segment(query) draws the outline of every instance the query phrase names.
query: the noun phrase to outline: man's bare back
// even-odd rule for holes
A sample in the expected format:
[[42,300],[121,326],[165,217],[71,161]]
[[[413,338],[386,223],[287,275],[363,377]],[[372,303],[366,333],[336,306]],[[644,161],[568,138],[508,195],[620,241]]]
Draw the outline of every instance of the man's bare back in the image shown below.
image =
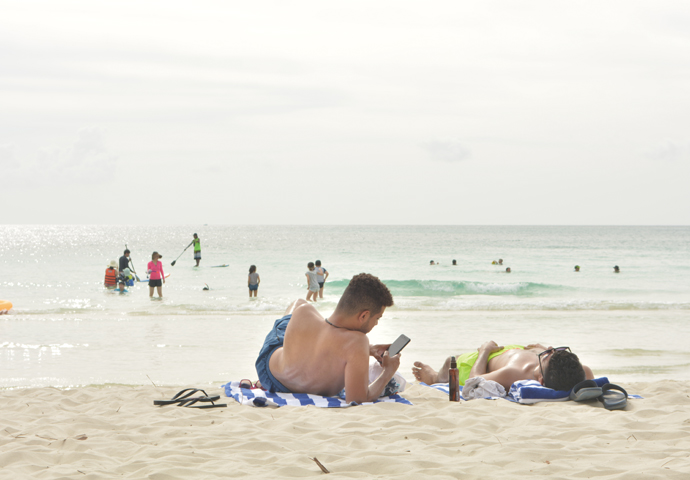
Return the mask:
[[302,300],[298,300],[285,312],[293,314],[286,332],[284,346],[276,350],[269,362],[270,370],[279,381],[294,393],[310,393],[328,396],[335,396],[345,388],[345,365],[356,357],[362,357],[368,360],[369,354],[369,341],[365,333],[330,326],[313,306]]
[[[268,388],[296,393],[307,393],[331,396],[339,395],[345,389],[346,401],[360,403],[374,400],[379,397],[399,367],[400,355],[389,356],[387,350],[390,345],[371,345],[366,334],[377,325],[387,306],[393,304],[392,296],[385,285],[377,278],[369,274],[360,274],[353,277],[330,318],[325,320],[315,308],[304,300],[298,300],[291,305],[282,319],[277,320],[263,347],[256,364],[260,380]],[[369,356],[376,358],[381,364],[383,371],[372,383],[369,378]]]

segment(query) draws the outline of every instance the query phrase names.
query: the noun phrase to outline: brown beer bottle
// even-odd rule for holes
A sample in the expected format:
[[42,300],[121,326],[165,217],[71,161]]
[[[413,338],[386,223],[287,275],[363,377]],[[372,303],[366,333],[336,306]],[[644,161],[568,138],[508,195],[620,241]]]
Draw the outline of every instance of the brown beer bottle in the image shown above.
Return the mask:
[[451,360],[449,372],[449,400],[451,401],[460,402],[459,376],[459,371],[457,365],[456,358],[453,356]]

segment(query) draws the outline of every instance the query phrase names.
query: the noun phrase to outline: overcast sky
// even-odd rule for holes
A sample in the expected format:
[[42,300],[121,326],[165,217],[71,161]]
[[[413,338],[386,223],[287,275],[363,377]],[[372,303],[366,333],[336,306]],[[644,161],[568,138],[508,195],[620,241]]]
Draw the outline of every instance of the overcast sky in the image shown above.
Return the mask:
[[690,224],[690,2],[440,1],[196,1],[71,1],[21,2],[0,0],[0,199],[2,223],[204,224]]

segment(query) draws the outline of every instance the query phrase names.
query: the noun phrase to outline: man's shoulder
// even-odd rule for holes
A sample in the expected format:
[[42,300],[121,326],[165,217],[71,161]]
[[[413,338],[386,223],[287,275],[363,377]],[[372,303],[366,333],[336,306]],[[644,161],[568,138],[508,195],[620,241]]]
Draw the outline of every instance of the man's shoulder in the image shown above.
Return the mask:
[[315,319],[323,321],[323,318],[312,304],[304,302],[300,304],[295,307],[291,315],[291,321],[297,321],[297,322],[314,320]]

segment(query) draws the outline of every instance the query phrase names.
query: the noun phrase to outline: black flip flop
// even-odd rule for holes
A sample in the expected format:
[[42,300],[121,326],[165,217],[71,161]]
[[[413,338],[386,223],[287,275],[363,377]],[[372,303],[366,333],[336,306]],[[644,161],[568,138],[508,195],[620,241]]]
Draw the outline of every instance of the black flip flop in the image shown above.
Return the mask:
[[179,392],[169,400],[154,400],[154,405],[161,406],[174,404],[182,402],[188,400],[193,395],[198,392],[203,393],[204,397],[208,397],[208,394],[204,390],[200,389],[191,388],[187,388]]
[[624,388],[614,384],[608,383],[602,387],[602,395],[598,397],[598,400],[602,402],[607,410],[612,410],[626,408],[628,395]]
[[[185,402],[178,404],[178,407],[195,408],[203,409],[214,408],[221,407],[219,408],[227,407],[227,404],[215,404],[214,402],[220,398],[218,395],[213,397],[206,397],[192,398]],[[209,401],[211,405],[204,404],[194,405],[199,402],[204,403]]]
[[603,392],[602,388],[598,386],[594,380],[584,380],[573,387],[573,388],[569,396],[570,400],[578,402],[599,398]]

